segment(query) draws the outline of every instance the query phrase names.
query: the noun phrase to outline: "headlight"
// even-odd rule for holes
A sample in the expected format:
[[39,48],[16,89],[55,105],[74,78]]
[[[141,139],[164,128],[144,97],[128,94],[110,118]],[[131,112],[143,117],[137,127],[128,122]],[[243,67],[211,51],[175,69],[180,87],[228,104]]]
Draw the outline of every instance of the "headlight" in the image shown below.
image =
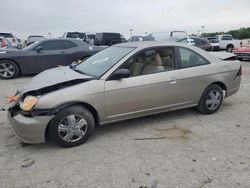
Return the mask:
[[24,102],[20,102],[20,108],[25,111],[29,111],[37,104],[39,99],[36,97],[32,96],[28,96],[22,101]]

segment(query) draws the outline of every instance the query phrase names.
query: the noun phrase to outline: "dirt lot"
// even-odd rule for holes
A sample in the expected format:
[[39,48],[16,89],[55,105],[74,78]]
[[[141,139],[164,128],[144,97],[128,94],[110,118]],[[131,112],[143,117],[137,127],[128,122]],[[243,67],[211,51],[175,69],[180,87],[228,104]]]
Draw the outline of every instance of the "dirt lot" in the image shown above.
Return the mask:
[[[136,119],[97,128],[95,133],[88,142],[78,147],[67,149],[59,148],[51,144],[27,145],[21,144],[14,135],[6,117],[6,112],[0,112],[0,187],[85,187],[90,188],[94,187],[109,188],[167,188],[180,187],[191,188],[212,187],[221,188],[250,187],[250,62],[242,62],[244,74],[240,91],[235,95],[225,100],[219,112],[213,115],[201,115],[193,109],[189,109]],[[4,101],[3,96],[12,94],[32,77],[23,77],[13,80],[0,80],[0,103]],[[158,139],[147,139],[149,138],[160,138]]]

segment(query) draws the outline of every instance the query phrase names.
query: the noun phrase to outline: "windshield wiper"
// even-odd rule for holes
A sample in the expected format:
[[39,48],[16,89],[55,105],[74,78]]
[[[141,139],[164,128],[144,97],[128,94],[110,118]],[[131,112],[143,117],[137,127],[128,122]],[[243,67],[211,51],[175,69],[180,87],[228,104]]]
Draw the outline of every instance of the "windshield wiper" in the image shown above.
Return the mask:
[[77,72],[82,74],[87,75],[86,73],[78,69],[74,68],[72,69]]
[[89,76],[93,78],[94,78],[94,76],[86,73],[87,72],[84,72],[80,70],[75,67],[71,69],[73,69],[73,70],[81,74]]

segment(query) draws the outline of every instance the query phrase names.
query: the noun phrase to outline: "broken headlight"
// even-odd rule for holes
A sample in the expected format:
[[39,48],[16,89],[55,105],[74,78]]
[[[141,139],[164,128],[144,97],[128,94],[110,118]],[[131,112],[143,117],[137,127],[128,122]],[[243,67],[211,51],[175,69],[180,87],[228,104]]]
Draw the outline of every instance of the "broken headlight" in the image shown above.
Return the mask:
[[32,96],[28,95],[30,96],[26,96],[23,101],[20,102],[20,108],[25,111],[30,111],[38,102],[39,98],[35,97],[36,96]]

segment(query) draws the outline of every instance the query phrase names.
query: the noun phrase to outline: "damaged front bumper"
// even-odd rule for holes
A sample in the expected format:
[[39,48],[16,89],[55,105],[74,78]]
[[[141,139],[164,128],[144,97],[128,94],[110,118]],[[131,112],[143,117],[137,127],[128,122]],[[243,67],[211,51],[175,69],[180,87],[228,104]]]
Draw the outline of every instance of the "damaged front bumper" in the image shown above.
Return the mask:
[[49,123],[54,116],[41,116],[27,117],[19,113],[14,116],[13,115],[11,111],[9,111],[8,114],[8,119],[14,130],[16,136],[22,141],[26,143],[44,143],[45,141],[45,136],[46,128]]
[[46,112],[42,111],[39,113],[41,111],[37,110],[35,111],[38,116],[30,116],[30,114],[23,114],[23,113],[19,107],[19,104],[17,100],[13,105],[13,103],[9,103],[3,106],[1,109],[2,110],[8,111],[8,119],[14,130],[15,135],[23,142],[28,143],[44,143],[45,141],[45,136],[46,128],[49,123],[54,116],[53,114],[52,114],[47,111]]

